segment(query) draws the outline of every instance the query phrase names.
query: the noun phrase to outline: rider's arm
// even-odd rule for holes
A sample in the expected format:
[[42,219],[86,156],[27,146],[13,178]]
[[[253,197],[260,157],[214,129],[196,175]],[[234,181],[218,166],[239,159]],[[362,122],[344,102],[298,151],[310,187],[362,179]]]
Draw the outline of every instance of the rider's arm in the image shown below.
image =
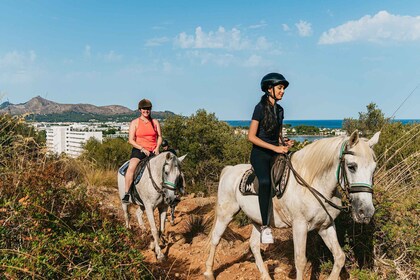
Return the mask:
[[156,155],[159,154],[159,148],[162,142],[161,129],[159,121],[155,119],[153,119],[154,124],[156,128],[157,134],[157,144],[156,148],[154,152]]

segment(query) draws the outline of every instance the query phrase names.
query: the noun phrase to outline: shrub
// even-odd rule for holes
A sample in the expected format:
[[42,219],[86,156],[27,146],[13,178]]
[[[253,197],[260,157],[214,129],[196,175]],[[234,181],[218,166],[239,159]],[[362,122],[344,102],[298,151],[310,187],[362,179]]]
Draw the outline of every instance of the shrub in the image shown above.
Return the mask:
[[97,203],[92,197],[86,198],[86,185],[80,182],[82,177],[72,160],[64,157],[48,157],[33,136],[29,136],[17,129],[26,126],[19,119],[1,115],[0,140],[0,200],[0,274],[6,279],[23,279],[36,278],[59,279],[90,278],[99,279],[151,278],[143,264],[143,257],[138,252],[134,237],[117,223],[97,209]]

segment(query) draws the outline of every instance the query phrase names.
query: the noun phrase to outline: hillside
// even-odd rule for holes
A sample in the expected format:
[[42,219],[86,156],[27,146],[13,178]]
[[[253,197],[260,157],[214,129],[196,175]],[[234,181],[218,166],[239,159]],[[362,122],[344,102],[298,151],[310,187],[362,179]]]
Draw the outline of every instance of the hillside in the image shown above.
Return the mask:
[[[98,121],[129,121],[136,117],[139,113],[135,110],[132,110],[126,107],[119,105],[96,106],[91,104],[63,104],[54,102],[38,96],[24,103],[14,104],[7,102],[0,104],[0,113],[8,113],[12,115],[26,115],[26,119],[30,121],[59,122],[73,121],[78,122],[85,122],[93,120]],[[152,115],[156,118],[162,119],[175,114],[169,111],[159,112],[154,111]]]

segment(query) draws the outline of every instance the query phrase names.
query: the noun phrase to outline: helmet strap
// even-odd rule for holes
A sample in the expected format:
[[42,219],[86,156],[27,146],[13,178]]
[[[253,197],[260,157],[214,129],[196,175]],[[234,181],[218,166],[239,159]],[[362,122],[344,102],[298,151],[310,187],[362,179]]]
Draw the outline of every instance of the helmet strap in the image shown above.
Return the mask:
[[273,98],[276,103],[277,101],[281,99],[277,99],[275,96],[274,90],[275,91],[274,87],[272,87],[273,91],[274,92],[270,93],[267,88],[266,94],[270,97]]

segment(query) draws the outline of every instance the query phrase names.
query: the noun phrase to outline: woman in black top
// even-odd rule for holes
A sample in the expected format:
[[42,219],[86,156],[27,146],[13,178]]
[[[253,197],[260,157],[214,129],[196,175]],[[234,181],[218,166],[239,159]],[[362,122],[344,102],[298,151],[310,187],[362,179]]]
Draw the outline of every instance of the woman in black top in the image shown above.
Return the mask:
[[273,156],[281,153],[285,154],[293,144],[293,141],[284,142],[282,138],[282,124],[284,116],[283,108],[276,102],[281,100],[289,83],[280,73],[269,73],[262,78],[261,84],[261,88],[264,93],[259,103],[255,106],[248,134],[248,139],[253,145],[251,153],[251,163],[259,182],[259,190],[258,197],[262,221],[261,234],[261,243],[272,243],[274,242],[269,224],[269,212],[271,201],[271,179],[270,175]]

